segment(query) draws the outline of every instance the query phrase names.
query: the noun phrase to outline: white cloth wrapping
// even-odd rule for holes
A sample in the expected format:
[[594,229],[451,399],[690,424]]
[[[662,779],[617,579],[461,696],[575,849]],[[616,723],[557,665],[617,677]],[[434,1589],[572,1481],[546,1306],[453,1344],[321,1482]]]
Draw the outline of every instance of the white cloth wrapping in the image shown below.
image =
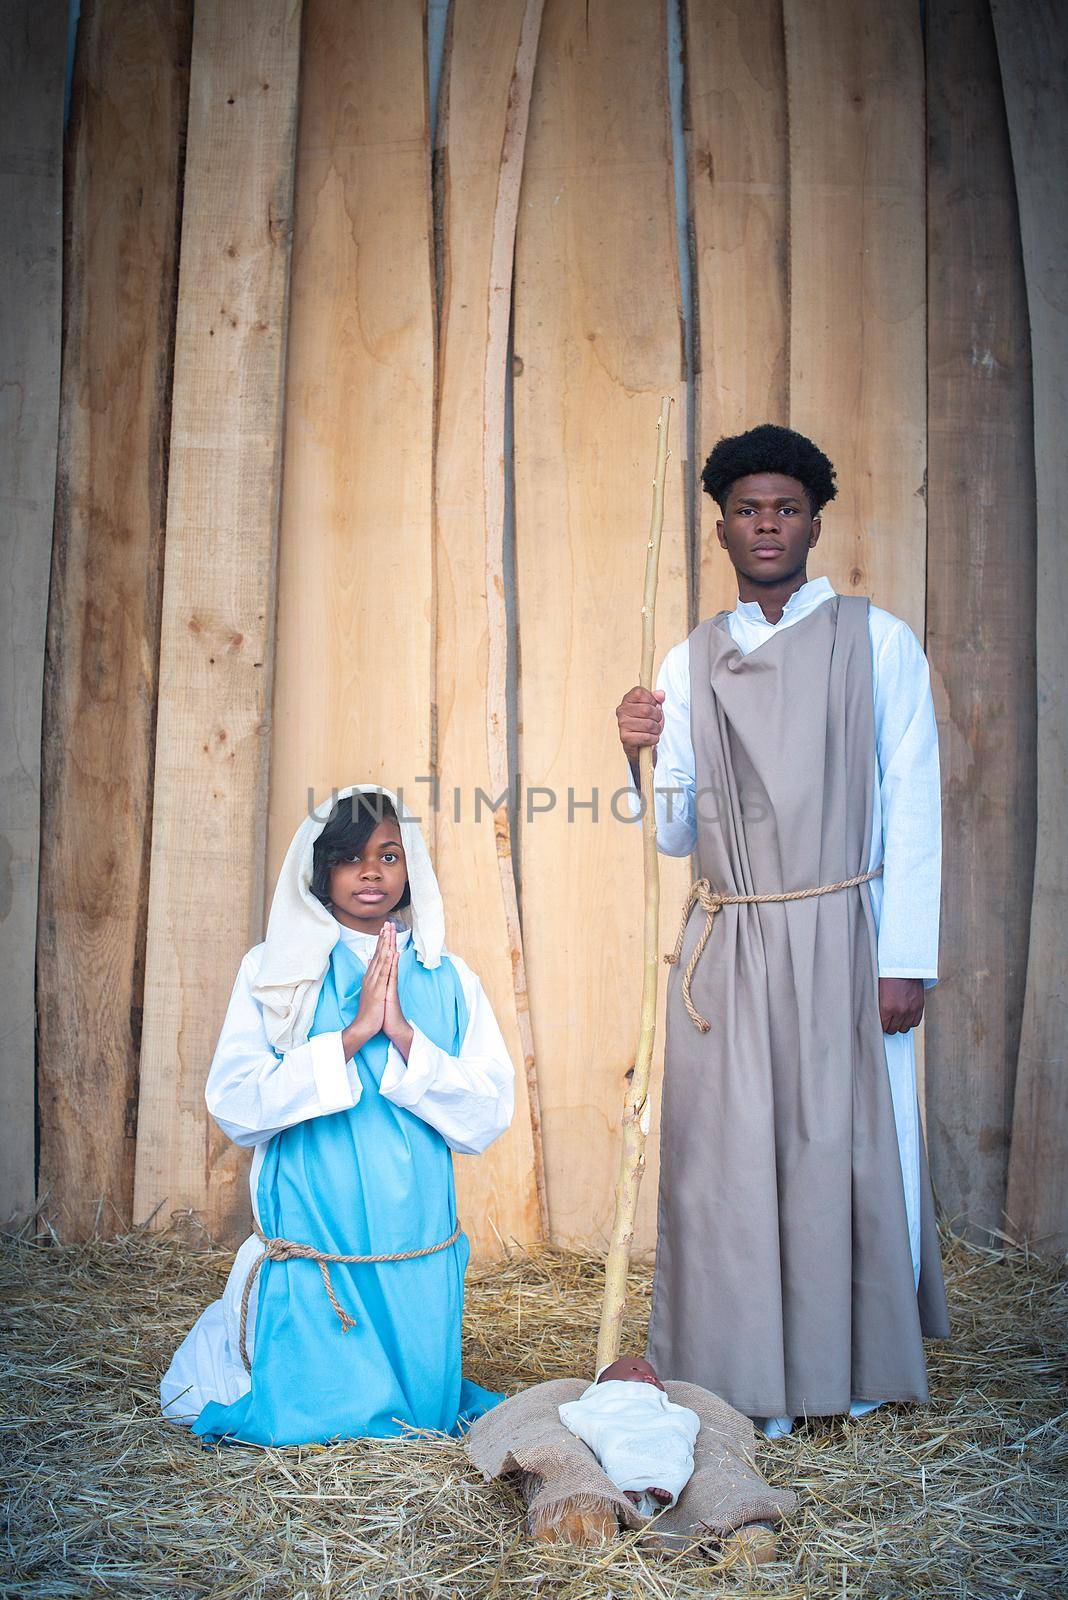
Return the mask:
[[[224,1133],[237,1144],[254,1148],[250,1179],[253,1215],[258,1219],[257,1190],[264,1149],[273,1135],[306,1119],[352,1108],[359,1103],[363,1088],[353,1062],[345,1058],[341,1031],[307,1037],[332,948],[342,938],[366,966],[375,950],[377,936],[346,927],[309,894],[314,839],[326,822],[326,807],[318,824],[303,822],[285,858],[271,909],[267,940],[248,951],[241,961],[208,1076],[205,1095],[209,1111]],[[459,956],[445,949],[442,904],[435,873],[415,821],[402,826],[415,932],[398,925],[398,953],[414,936],[421,961],[435,967],[446,953],[458,973],[469,1017],[458,1057],[436,1046],[415,1024],[408,1060],[390,1043],[379,1092],[435,1128],[455,1153],[479,1154],[508,1127],[514,1111],[514,1068],[491,1006],[478,977]],[[240,1301],[248,1271],[263,1249],[254,1234],[240,1246],[221,1298],[208,1306],[180,1345],[160,1386],[162,1409],[169,1421],[190,1423],[210,1400],[231,1404],[247,1391],[250,1381],[239,1356]],[[287,934],[283,905],[324,958],[302,955],[298,934]],[[258,1280],[250,1296],[246,1343],[251,1354],[255,1349]],[[274,931],[269,1004],[261,1000],[263,967]],[[406,912],[396,912],[390,918],[397,924]]]
[[[596,1454],[607,1477],[623,1492],[634,1491],[642,1495],[653,1487],[667,1491],[673,1505],[694,1471],[694,1447],[700,1428],[700,1419],[692,1409],[671,1402],[664,1390],[644,1381],[610,1380],[590,1385],[577,1400],[559,1405],[560,1420]],[[649,1510],[661,1509],[654,1503]]]
[[[282,865],[269,914],[267,934],[252,992],[263,1007],[268,1041],[279,1050],[305,1043],[313,1020],[321,982],[337,939],[338,919],[311,893],[314,843],[332,817],[334,794],[314,809],[298,827]],[[444,915],[439,887],[422,833],[405,806],[392,791],[371,783],[336,790],[337,800],[356,793],[379,794],[391,803],[399,819],[412,904],[393,917],[401,926],[409,922],[420,963],[431,969],[439,966],[444,938]]]

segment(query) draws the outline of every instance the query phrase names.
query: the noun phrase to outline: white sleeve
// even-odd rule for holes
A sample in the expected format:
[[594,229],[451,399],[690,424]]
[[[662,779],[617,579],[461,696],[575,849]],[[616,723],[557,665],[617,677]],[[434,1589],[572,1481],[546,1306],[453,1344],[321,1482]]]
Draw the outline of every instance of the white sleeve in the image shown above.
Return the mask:
[[449,953],[461,981],[469,1018],[459,1054],[454,1056],[433,1042],[412,1022],[413,1038],[407,1061],[391,1042],[380,1086],[382,1095],[434,1127],[457,1154],[476,1154],[486,1149],[510,1124],[514,1109],[514,1070],[502,1033],[479,979],[459,956]]
[[882,977],[919,977],[930,987],[937,979],[941,875],[941,809],[938,740],[928,664],[918,640],[909,627],[898,619],[882,642],[874,662],[874,709],[882,823],[884,868],[881,885],[877,969]]
[[208,1110],[224,1133],[238,1145],[255,1145],[304,1120],[350,1108],[357,1103],[362,1089],[357,1074],[347,1069],[340,1031],[321,1033],[280,1055],[267,1039],[262,1007],[250,991],[263,951],[261,945],[245,955],[239,969],[208,1076],[205,1094]]
[[[658,852],[677,857],[690,855],[696,847],[695,799],[696,767],[690,725],[689,639],[674,646],[665,656],[658,673],[656,687],[666,694],[663,702],[664,726],[657,748],[654,772],[654,797]],[[631,818],[638,819],[641,814],[640,790],[634,782],[628,761],[626,806]]]

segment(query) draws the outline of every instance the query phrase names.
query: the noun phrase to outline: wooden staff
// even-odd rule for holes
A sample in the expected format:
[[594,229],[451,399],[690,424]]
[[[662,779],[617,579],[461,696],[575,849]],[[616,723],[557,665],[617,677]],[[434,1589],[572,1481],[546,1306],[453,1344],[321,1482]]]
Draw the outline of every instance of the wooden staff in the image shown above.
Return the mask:
[[[650,1121],[648,1094],[654,1044],[658,980],[659,877],[653,785],[653,751],[649,745],[639,749],[639,773],[643,810],[642,823],[644,890],[644,961],[640,1028],[637,1051],[623,1109],[621,1158],[616,1189],[613,1229],[607,1260],[605,1285],[596,1360],[598,1370],[619,1357],[629,1262],[632,1248],[638,1196],[645,1165],[644,1149]],[[641,687],[652,688],[655,607],[659,555],[662,537],[671,396],[661,400],[650,531],[647,549],[642,626]]]

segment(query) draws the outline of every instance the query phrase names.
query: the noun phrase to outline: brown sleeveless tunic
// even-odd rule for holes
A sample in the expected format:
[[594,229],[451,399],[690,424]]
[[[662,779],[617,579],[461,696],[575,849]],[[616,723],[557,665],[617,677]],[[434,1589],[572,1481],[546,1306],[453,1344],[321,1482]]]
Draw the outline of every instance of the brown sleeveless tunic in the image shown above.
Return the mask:
[[[922,1260],[919,1297],[914,1284],[901,1170],[878,1004],[875,924],[866,884],[812,900],[722,908],[692,980],[692,1000],[712,1031],[700,1033],[682,1005],[682,974],[706,919],[698,905],[691,911],[681,955],[668,980],[658,1244],[648,1351],[661,1376],[700,1383],[751,1417],[845,1412],[852,1399],[924,1401],[927,1387],[921,1334],[949,1333],[926,1157],[921,1154]],[[767,893],[832,883],[868,869],[873,813],[875,737],[867,598],[836,596],[745,656],[729,636],[725,612],[700,623],[689,637],[692,735],[696,761],[698,874],[726,893]]]

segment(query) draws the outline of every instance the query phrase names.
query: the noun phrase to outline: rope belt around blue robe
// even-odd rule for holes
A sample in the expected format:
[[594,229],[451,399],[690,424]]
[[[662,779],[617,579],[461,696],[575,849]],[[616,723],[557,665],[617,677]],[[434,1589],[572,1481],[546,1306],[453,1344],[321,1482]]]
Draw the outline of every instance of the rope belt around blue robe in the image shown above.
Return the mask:
[[406,1261],[435,1254],[449,1247],[459,1239],[462,1230],[459,1221],[449,1238],[434,1245],[405,1252],[381,1254],[335,1254],[319,1251],[315,1247],[278,1237],[268,1238],[261,1230],[258,1223],[254,1221],[254,1232],[264,1246],[263,1252],[251,1266],[243,1288],[240,1313],[239,1351],[245,1370],[251,1373],[246,1341],[248,1312],[252,1288],[264,1261],[312,1260],[318,1265],[329,1301],[346,1332],[356,1325],[355,1319],[344,1310],[334,1292],[329,1271],[329,1263],[348,1264],[363,1264]]
[[684,972],[682,995],[685,1007],[696,1027],[703,1032],[710,1031],[711,1023],[698,1012],[692,1003],[690,990],[692,977],[712,930],[717,912],[725,905],[783,903],[821,896],[863,883],[881,874],[884,866],[880,863],[877,868],[831,884],[784,892],[761,894],[728,894],[711,888],[710,881],[704,878],[695,881],[691,886],[684,904],[682,919],[674,951],[663,958],[667,964],[677,964],[680,958],[690,911],[696,901],[706,913],[706,923]]

